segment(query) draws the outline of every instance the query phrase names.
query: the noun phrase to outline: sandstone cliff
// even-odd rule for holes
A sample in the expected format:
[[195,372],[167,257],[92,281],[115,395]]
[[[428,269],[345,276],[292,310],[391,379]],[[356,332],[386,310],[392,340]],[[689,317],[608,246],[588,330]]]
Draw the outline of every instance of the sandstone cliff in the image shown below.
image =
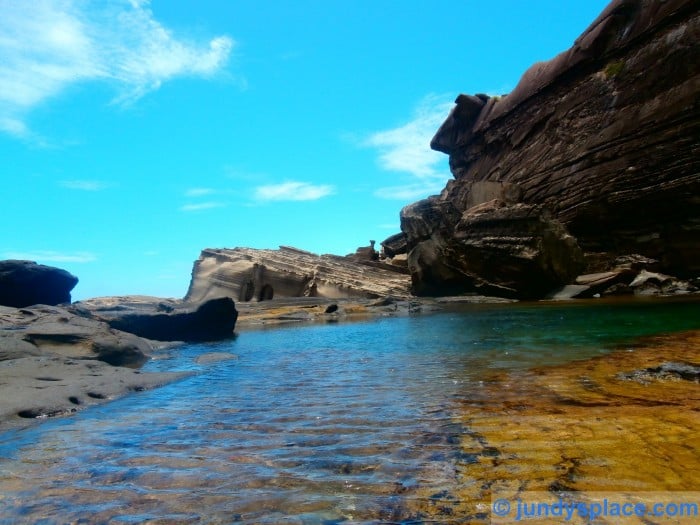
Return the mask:
[[406,273],[397,267],[370,260],[363,261],[353,258],[330,255],[319,255],[289,247],[280,247],[280,250],[262,250],[245,248],[225,249],[204,249],[194,266],[190,286],[186,297],[186,301],[199,302],[213,298],[225,296],[241,302],[268,300],[277,297],[326,297],[331,298],[392,296],[405,297],[409,295],[410,279]]
[[635,253],[659,260],[663,271],[686,277],[698,276],[700,265],[700,3],[693,0],[614,0],[569,49],[551,60],[531,66],[512,93],[504,97],[459,95],[452,111],[431,142],[432,148],[449,154],[453,177],[441,194],[408,206],[401,213],[401,228],[407,239],[408,261],[416,293],[448,293],[485,288],[520,297],[540,297],[551,287],[569,282],[584,267],[581,251],[603,253],[603,258]]

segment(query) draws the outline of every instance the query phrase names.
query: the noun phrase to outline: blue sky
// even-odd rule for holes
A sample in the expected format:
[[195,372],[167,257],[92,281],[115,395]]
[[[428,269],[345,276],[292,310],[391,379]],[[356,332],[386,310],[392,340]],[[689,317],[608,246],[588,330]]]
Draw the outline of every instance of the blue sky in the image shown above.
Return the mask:
[[291,245],[319,253],[347,254],[372,239],[380,241],[399,230],[399,211],[404,205],[439,191],[450,177],[446,155],[430,151],[429,142],[459,93],[507,94],[532,63],[550,58],[568,47],[608,4],[601,0],[480,2],[461,0],[250,1],[246,0],[0,0],[0,170],[3,194],[0,227],[0,258],[24,258],[68,269],[80,278],[73,298],[127,294],[184,295],[193,263],[202,248],[245,246],[263,248]]

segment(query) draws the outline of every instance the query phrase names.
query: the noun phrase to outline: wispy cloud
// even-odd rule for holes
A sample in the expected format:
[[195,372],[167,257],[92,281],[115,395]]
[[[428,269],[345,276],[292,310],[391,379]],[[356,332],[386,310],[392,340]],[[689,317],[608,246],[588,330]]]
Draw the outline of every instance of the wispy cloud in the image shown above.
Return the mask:
[[25,123],[20,120],[13,118],[6,117],[4,118],[0,118],[0,131],[7,133],[18,138],[25,138],[30,137],[31,133]]
[[28,129],[23,119],[31,109],[60,93],[73,84],[90,81],[109,81],[116,87],[115,103],[127,103],[157,89],[166,81],[179,76],[211,76],[224,66],[235,43],[229,36],[219,36],[207,42],[191,42],[178,38],[155,18],[147,0],[106,0],[94,3],[77,0],[34,0],[27,2],[0,0],[0,126],[0,130],[20,138],[28,136]]
[[186,212],[192,212],[223,207],[226,205],[222,202],[208,201],[209,202],[193,203],[186,204],[180,207],[180,210]]
[[374,148],[378,151],[378,159],[380,167],[385,170],[405,173],[414,180],[405,186],[379,188],[374,194],[382,198],[406,200],[425,195],[429,192],[439,191],[450,174],[438,168],[439,164],[445,161],[445,155],[430,149],[430,141],[448,114],[453,105],[451,97],[429,95],[419,103],[411,120],[397,127],[373,133],[361,142],[363,146]]
[[313,184],[306,182],[295,182],[284,182],[277,184],[267,184],[255,188],[255,199],[261,201],[314,201],[335,193],[335,188],[327,184]]
[[59,182],[59,185],[65,188],[73,190],[86,191],[100,191],[105,189],[109,187],[110,185],[104,182],[93,180],[65,180]]
[[191,188],[185,191],[185,197],[198,197],[210,195],[216,192],[213,188],[207,188],[199,187],[197,188]]
[[317,200],[335,193],[335,188],[330,185],[316,185],[309,183],[292,181],[283,183],[264,185],[256,187],[254,195],[256,200],[261,201],[306,201]]
[[45,262],[68,263],[89,263],[97,260],[97,256],[89,252],[78,252],[68,253],[46,250],[41,250],[37,251],[9,251],[2,254],[4,259],[13,259],[37,261],[41,263]]

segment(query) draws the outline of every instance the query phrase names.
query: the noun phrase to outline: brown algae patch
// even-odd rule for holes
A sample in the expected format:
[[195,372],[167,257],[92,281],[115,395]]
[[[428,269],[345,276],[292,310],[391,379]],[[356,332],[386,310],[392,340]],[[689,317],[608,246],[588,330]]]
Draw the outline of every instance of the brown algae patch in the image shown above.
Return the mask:
[[462,455],[455,474],[455,489],[442,501],[419,496],[415,501],[423,515],[480,519],[488,519],[492,492],[513,497],[525,491],[546,491],[550,493],[565,491],[697,491],[700,486],[700,385],[696,374],[700,369],[700,330],[685,333],[647,338],[603,356],[562,365],[493,374],[475,398],[466,402],[460,423],[465,430],[461,442]]

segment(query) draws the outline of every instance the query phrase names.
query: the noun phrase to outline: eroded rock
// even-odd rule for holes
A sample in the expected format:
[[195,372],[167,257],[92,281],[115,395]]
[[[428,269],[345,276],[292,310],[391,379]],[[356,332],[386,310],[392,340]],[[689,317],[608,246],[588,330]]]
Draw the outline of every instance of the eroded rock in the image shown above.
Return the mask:
[[402,209],[402,227],[414,241],[410,246],[408,265],[411,272],[414,292],[419,295],[454,295],[459,293],[475,291],[482,294],[519,298],[538,298],[555,288],[572,280],[583,266],[583,255],[575,240],[557,220],[551,218],[544,208],[522,204],[509,204],[497,199],[477,205],[458,215],[454,206],[438,198],[431,198]]
[[[700,53],[700,5],[690,0],[651,2],[643,0],[614,0],[569,49],[551,60],[531,66],[512,93],[504,97],[458,96],[456,105],[431,142],[433,148],[450,155],[450,168],[455,180],[449,182],[440,196],[408,206],[402,213],[402,231],[406,234],[415,281],[439,284],[432,288],[473,287],[474,275],[461,276],[464,256],[458,246],[460,234],[489,244],[490,230],[478,231],[489,223],[472,223],[468,232],[455,228],[466,211],[494,198],[509,205],[519,203],[542,206],[575,237],[581,248],[588,252],[607,252],[611,257],[632,253],[660,261],[658,270],[683,278],[696,277],[700,271],[700,109],[700,71],[697,58]],[[482,254],[472,251],[470,259],[476,261]],[[484,251],[482,260],[486,261],[492,250]]]
[[402,231],[389,237],[381,242],[382,252],[385,257],[392,258],[398,255],[407,254],[407,241],[406,236]]
[[73,308],[76,312],[105,322],[113,328],[149,339],[160,341],[212,341],[232,337],[238,315],[234,302],[230,297],[218,297],[206,300],[200,304],[194,304],[172,299],[166,299],[143,296],[122,296],[90,299],[76,303]]
[[7,360],[31,356],[53,355],[79,359],[92,359],[119,366],[137,367],[143,364],[152,348],[151,343],[132,334],[112,329],[105,323],[98,320],[85,318],[63,307],[38,305],[34,307],[19,310],[7,307],[0,307],[0,340],[3,344],[0,357]]
[[39,356],[29,356],[0,362],[0,430],[25,426],[35,420],[68,415],[93,405],[103,403],[126,394],[150,389],[183,377],[185,374],[177,372],[165,373],[142,373],[135,369],[110,365],[99,361],[84,359],[73,359],[53,354],[46,354]]
[[360,260],[332,255],[319,255],[289,247],[280,247],[280,250],[259,250],[246,248],[224,249],[204,249],[194,266],[186,301],[200,302],[213,297],[230,296],[240,302],[262,301],[274,298],[307,297],[340,298],[363,298],[390,295],[405,297],[409,295],[409,278],[404,269],[377,261],[365,259]]

